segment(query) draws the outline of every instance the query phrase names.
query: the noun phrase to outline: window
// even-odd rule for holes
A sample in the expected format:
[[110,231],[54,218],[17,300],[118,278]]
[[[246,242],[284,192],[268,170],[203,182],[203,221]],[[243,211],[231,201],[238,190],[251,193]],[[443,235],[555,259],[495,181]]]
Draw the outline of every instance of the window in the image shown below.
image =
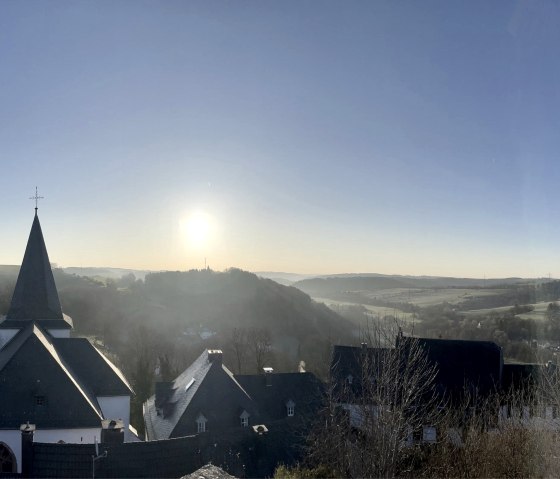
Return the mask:
[[196,420],[197,428],[197,433],[207,432],[206,431],[206,427],[207,419],[201,414],[200,413]]
[[435,443],[437,437],[436,432],[436,428],[431,426],[424,426],[423,429],[423,438],[422,438],[424,442],[433,443]]
[[287,416],[289,417],[293,417],[295,412],[295,403],[291,400],[289,400],[286,404],[287,412]]
[[244,410],[240,416],[241,424],[242,427],[247,427],[249,424],[249,419],[250,415]]
[[0,442],[0,473],[13,473],[17,472],[16,467],[16,462],[15,457],[10,448],[5,444]]

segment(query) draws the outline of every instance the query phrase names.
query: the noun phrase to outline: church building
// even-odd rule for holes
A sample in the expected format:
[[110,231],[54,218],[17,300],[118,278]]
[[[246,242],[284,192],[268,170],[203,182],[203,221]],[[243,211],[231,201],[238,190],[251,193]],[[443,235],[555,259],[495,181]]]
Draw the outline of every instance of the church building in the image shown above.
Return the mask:
[[36,210],[23,260],[9,309],[5,317],[0,316],[0,473],[21,473],[21,426],[28,423],[35,425],[35,441],[45,443],[93,443],[100,440],[103,420],[123,420],[125,441],[139,440],[130,426],[130,400],[133,390],[120,370],[85,338],[72,337],[73,320],[63,313]]

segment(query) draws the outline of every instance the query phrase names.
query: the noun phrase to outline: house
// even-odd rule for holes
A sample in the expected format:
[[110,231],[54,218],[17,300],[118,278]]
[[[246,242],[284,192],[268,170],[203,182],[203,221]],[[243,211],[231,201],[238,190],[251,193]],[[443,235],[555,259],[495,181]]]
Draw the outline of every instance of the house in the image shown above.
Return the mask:
[[46,443],[93,443],[100,438],[103,419],[121,419],[125,426],[126,440],[138,440],[130,426],[130,400],[133,390],[119,369],[85,338],[72,337],[73,320],[62,311],[39,220],[36,212],[9,309],[5,317],[0,319],[0,451],[2,472],[21,472],[21,450],[20,425],[27,423],[36,425],[35,440]]
[[[364,381],[370,381],[370,376],[392,361],[398,364],[393,355],[407,355],[413,347],[425,355],[425,366],[434,368],[433,389],[440,403],[460,405],[467,395],[473,397],[484,398],[497,391],[501,385],[503,358],[501,348],[491,341],[476,341],[405,337],[400,333],[396,338],[395,348],[370,348],[364,343],[359,347],[334,345],[331,361],[331,379],[335,392],[342,393],[343,389],[352,399],[359,399],[363,393]],[[394,378],[398,379],[399,372],[395,371]]]
[[293,464],[300,458],[304,439],[322,404],[324,385],[311,373],[274,373],[271,368],[265,368],[264,374],[254,375],[233,375],[222,362],[223,356],[221,350],[206,350],[182,373],[174,381],[156,383],[155,394],[144,403],[144,416],[147,441],[157,441],[193,435],[217,445],[228,441],[234,449],[252,451],[251,466],[257,476],[271,474],[278,463]]
[[[465,406],[467,400],[471,407],[480,404],[493,393],[498,392],[501,385],[503,360],[501,348],[491,341],[470,341],[404,337],[400,332],[395,339],[395,346],[391,348],[370,348],[364,342],[360,347],[334,346],[331,361],[331,383],[334,399],[347,414],[350,425],[358,429],[363,428],[367,420],[376,420],[379,414],[379,408],[390,409],[397,405],[408,415],[411,430],[409,441],[433,442],[437,438],[435,429],[431,423],[413,424],[422,418],[428,418],[438,410]],[[420,373],[416,382],[411,377]],[[414,394],[410,395],[410,388]]]

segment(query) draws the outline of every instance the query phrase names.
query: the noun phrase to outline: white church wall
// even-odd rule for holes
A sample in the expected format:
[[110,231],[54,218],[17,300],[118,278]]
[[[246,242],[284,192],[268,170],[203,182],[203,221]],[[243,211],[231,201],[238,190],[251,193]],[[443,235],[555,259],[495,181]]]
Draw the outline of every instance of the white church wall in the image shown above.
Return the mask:
[[95,440],[100,441],[101,427],[97,428],[69,429],[36,429],[34,436],[34,442],[47,443],[56,443],[60,441],[63,441],[67,443],[74,443],[78,444],[83,443],[94,443]]
[[57,338],[70,338],[70,329],[49,329],[47,330],[52,337]]
[[20,473],[22,472],[21,461],[22,454],[21,445],[21,433],[18,428],[18,430],[0,430],[0,442],[4,443],[10,448],[16,459],[17,467],[17,472]]
[[104,419],[120,419],[123,421],[125,428],[125,440],[130,423],[130,396],[98,396],[97,400],[101,408]]

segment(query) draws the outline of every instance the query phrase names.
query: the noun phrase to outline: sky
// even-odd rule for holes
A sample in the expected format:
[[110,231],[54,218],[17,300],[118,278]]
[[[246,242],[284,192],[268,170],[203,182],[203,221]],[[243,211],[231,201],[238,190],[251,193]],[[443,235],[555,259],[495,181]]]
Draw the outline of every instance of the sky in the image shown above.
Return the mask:
[[0,264],[20,264],[33,217],[35,186],[40,193],[39,214],[51,261],[60,266],[90,266],[164,270],[237,267],[252,271],[278,271],[317,274],[361,272],[472,277],[560,277],[560,160],[560,28],[560,4],[556,1],[338,1],[320,0],[244,1],[2,0],[0,12]]

